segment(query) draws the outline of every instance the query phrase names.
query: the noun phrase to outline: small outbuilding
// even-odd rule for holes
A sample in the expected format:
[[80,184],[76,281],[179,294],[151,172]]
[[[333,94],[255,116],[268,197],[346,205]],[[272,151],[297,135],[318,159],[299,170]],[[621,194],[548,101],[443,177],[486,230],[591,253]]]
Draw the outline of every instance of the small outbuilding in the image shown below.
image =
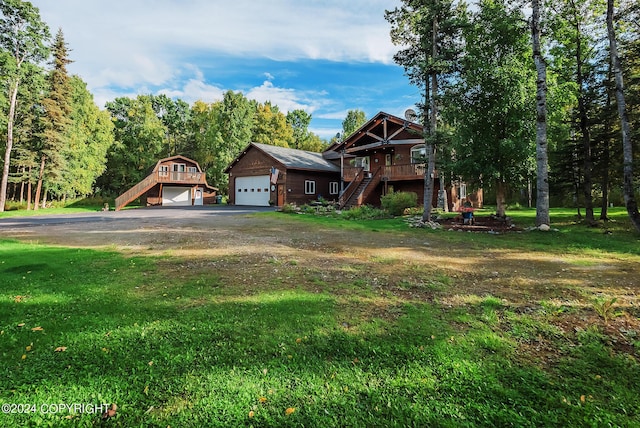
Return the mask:
[[207,184],[206,175],[202,170],[197,162],[183,156],[178,155],[159,160],[148,176],[115,199],[115,209],[119,210],[136,199],[141,198],[146,201],[146,205],[177,206],[189,206],[215,203],[218,189]]

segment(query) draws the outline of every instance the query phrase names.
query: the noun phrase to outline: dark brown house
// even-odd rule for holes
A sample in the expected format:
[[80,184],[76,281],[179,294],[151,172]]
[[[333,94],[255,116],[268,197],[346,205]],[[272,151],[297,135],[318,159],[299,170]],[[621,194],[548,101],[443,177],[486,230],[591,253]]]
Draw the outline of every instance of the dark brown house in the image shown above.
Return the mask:
[[136,199],[141,198],[149,206],[153,205],[172,206],[188,206],[214,203],[218,188],[207,185],[206,176],[196,161],[179,155],[159,160],[148,176],[115,199],[115,209],[119,210]]
[[306,204],[321,197],[327,200],[339,200],[340,166],[326,159],[319,153],[255,143],[250,143],[228,167],[225,171],[229,176],[229,203],[237,205],[267,206],[271,205],[280,206],[287,204]]
[[[423,205],[425,165],[424,161],[426,153],[423,135],[423,127],[418,124],[386,113],[380,112],[343,141],[332,145],[323,156],[341,166],[342,185],[344,190],[340,199],[340,205],[347,207],[367,204],[379,206],[381,197],[391,192],[413,192],[417,194],[419,205]],[[439,191],[444,189],[449,210],[458,210],[463,199],[469,199],[475,207],[482,207],[482,191],[468,192],[464,183],[445,183],[438,175],[436,170],[432,206],[443,206],[444,194]]]
[[[413,192],[417,194],[419,205],[423,205],[425,168],[424,161],[426,151],[423,136],[423,126],[386,113],[380,112],[342,142],[333,143],[323,154],[256,143],[251,143],[224,171],[229,174],[229,203],[238,205],[281,206],[288,203],[305,204],[322,197],[327,200],[335,200],[341,208],[365,205],[379,206],[383,195],[393,192]],[[460,182],[446,183],[440,179],[436,170],[434,195],[431,206],[442,206],[446,196],[448,210],[459,210],[464,199],[470,200],[474,207],[482,207],[482,191],[468,192],[465,184]]]

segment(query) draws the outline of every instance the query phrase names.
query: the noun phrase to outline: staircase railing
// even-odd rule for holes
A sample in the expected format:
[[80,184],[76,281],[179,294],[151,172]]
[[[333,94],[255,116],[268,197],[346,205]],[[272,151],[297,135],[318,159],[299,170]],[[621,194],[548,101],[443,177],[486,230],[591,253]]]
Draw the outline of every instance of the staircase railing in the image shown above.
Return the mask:
[[119,210],[138,197],[146,191],[151,187],[158,183],[158,178],[157,173],[154,172],[122,194],[115,199],[115,209]]
[[339,198],[339,206],[342,210],[357,190],[364,179],[365,174],[364,173],[364,169],[360,168],[353,179]]
[[370,179],[366,186],[358,197],[358,206],[362,205],[363,203],[374,190],[381,181],[383,167],[380,167],[372,174]]

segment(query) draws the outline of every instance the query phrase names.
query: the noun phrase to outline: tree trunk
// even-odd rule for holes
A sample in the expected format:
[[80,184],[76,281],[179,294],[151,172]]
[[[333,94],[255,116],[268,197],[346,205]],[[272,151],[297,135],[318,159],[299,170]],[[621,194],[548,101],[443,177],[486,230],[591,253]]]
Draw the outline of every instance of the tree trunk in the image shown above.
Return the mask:
[[615,78],[615,92],[618,110],[618,114],[621,124],[624,163],[623,172],[623,184],[624,198],[627,211],[631,221],[637,230],[640,231],[640,215],[634,193],[633,182],[633,156],[630,125],[627,114],[621,63],[618,53],[617,44],[613,22],[614,4],[614,0],[607,0],[607,26],[611,60]]
[[41,189],[42,191],[42,184],[43,180],[46,158],[43,154],[41,161],[41,162],[38,179],[35,196],[34,203],[34,210],[38,210],[39,208]]
[[43,193],[42,204],[42,208],[44,209],[46,208],[47,194],[47,190],[45,189]]
[[532,23],[533,57],[537,73],[536,86],[537,84],[536,103],[537,114],[536,117],[536,147],[537,173],[536,222],[537,227],[543,224],[550,225],[549,200],[548,162],[547,145],[547,125],[546,121],[547,111],[546,99],[547,89],[546,64],[541,51],[541,44],[540,39],[541,35],[540,22],[540,4],[539,0],[532,0],[532,6],[533,10],[532,17]]
[[595,225],[592,191],[592,180],[593,166],[589,122],[585,97],[584,80],[582,62],[582,49],[580,35],[580,26],[576,17],[575,29],[576,45],[576,80],[579,90],[578,102],[579,118],[579,122],[584,160],[583,161],[583,193],[585,205],[585,218],[587,225]]
[[[608,215],[609,198],[610,176],[611,143],[610,135],[612,135],[611,128],[611,123],[607,114],[604,126],[604,145],[601,162],[604,166],[602,169],[603,173],[601,186],[602,188],[602,198],[600,220],[607,221],[609,220]],[[611,94],[609,89],[607,89],[606,106],[606,112],[610,111],[611,105]],[[611,70],[611,65],[609,62],[610,72]]]
[[29,166],[28,178],[27,191],[27,211],[31,210],[32,194],[32,189],[31,176],[32,168],[33,167]]
[[13,131],[19,83],[17,79],[10,88],[10,101],[9,110],[7,118],[7,142],[5,152],[3,169],[1,182],[0,183],[0,212],[4,212],[5,208],[10,166],[11,154],[13,143]]
[[506,217],[506,184],[502,178],[498,178],[496,182],[496,215],[501,218]]
[[[21,205],[24,201],[24,192],[25,184],[24,180],[21,181],[20,195],[20,199],[19,200]],[[23,167],[23,177],[26,170],[26,169],[27,168]]]
[[[429,114],[429,135],[425,144],[426,155],[428,156],[427,168],[425,172],[424,181],[424,210],[422,218],[423,221],[429,221],[431,213],[434,190],[435,168],[435,159],[436,153],[435,144],[437,128],[437,103],[436,99],[438,90],[437,72],[433,69],[430,74],[430,82],[427,82],[427,92],[430,96],[424,101],[430,103]],[[438,55],[437,37],[438,31],[438,20],[434,17],[432,31],[432,59],[434,62]],[[432,85],[429,91],[429,83]]]

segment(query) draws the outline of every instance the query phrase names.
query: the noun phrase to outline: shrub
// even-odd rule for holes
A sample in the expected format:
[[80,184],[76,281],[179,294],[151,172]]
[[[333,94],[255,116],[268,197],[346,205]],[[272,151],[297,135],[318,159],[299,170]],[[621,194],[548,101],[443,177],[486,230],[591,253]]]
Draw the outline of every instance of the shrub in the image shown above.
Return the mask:
[[379,219],[387,217],[387,213],[383,210],[378,209],[367,205],[363,205],[365,206],[355,207],[350,209],[342,212],[342,218],[350,220],[360,220]]
[[404,214],[405,209],[412,208],[417,206],[417,194],[413,192],[396,192],[383,196],[381,199],[381,204],[382,208],[394,216],[399,216]]

